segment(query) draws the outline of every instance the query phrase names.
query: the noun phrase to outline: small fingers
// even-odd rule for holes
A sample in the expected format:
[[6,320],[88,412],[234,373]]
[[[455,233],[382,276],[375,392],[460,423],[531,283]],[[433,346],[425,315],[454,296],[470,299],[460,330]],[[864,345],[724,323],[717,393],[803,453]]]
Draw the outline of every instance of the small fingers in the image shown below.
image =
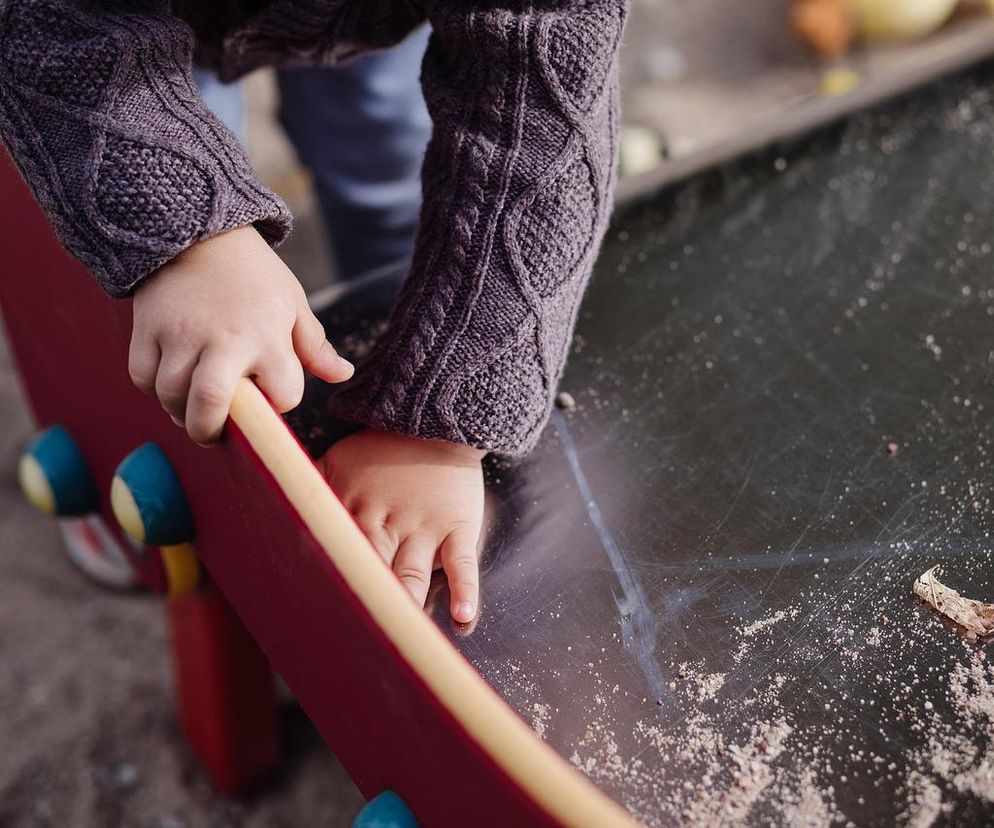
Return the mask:
[[150,395],[155,392],[155,385],[161,354],[158,343],[150,337],[143,336],[133,332],[130,344],[128,367],[130,377],[135,386],[144,393]]
[[479,599],[479,567],[477,551],[478,535],[467,529],[457,529],[447,536],[441,547],[440,556],[442,564],[448,579],[450,594],[450,613],[457,622],[468,623],[477,615]]
[[385,519],[382,515],[377,515],[360,511],[353,511],[353,517],[378,554],[388,566],[392,566],[398,547],[397,541],[386,528]]
[[293,409],[300,403],[304,390],[304,374],[300,363],[292,353],[283,353],[273,356],[259,366],[255,372],[255,380],[278,411],[284,413]]
[[245,366],[234,354],[226,350],[209,350],[204,352],[192,375],[185,419],[185,425],[190,438],[203,445],[214,442],[220,437],[238,381],[245,373]]
[[424,607],[428,593],[437,545],[436,541],[428,535],[414,535],[407,538],[400,546],[393,562],[393,569],[395,574],[420,607]]
[[180,351],[173,349],[162,354],[158,367],[154,384],[154,391],[163,407],[171,417],[182,422],[185,417],[192,376],[198,361],[199,354],[191,351]]
[[354,374],[354,366],[347,360],[339,356],[326,337],[324,328],[307,305],[305,300],[301,298],[301,304],[292,333],[293,346],[304,368],[310,373],[328,382],[337,383],[348,379]]

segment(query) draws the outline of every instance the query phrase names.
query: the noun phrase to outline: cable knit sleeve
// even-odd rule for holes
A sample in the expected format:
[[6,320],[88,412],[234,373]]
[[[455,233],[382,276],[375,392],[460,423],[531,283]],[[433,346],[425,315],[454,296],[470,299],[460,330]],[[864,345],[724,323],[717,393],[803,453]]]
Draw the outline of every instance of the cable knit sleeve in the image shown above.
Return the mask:
[[617,56],[627,9],[627,0],[566,0],[525,3],[440,1],[427,4],[434,32],[423,70],[423,85],[435,127],[423,170],[424,205],[413,267],[385,336],[332,404],[337,414],[368,426],[468,444],[504,454],[520,454],[532,447],[547,419],[566,358],[578,306],[608,220],[613,185],[617,129]]
[[114,296],[126,296],[140,280],[198,239],[252,222],[271,244],[281,241],[289,231],[290,216],[282,201],[258,183],[246,157],[234,137],[202,104],[189,76],[193,37],[188,27],[170,14],[165,2],[93,0],[0,0],[0,137],[47,214],[64,246],[93,272],[104,290]]

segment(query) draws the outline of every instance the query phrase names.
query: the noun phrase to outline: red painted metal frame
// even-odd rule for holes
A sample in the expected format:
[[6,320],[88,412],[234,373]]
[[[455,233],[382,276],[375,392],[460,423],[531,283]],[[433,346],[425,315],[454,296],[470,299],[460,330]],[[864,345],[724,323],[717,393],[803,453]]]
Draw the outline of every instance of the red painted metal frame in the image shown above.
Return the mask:
[[281,750],[275,681],[268,661],[224,597],[210,582],[192,594],[169,598],[166,602],[171,638],[172,663],[179,721],[184,738],[207,769],[215,787],[227,796],[238,796],[247,793],[274,770],[280,759]]
[[38,426],[63,423],[79,443],[101,490],[103,513],[110,517],[109,487],[115,467],[128,452],[149,439],[159,444],[175,467],[192,506],[198,553],[222,592],[367,797],[389,788],[399,792],[424,825],[520,826],[556,824],[467,733],[407,663],[351,590],[237,429],[232,426],[222,447],[199,449],[162,412],[157,402],[133,389],[125,369],[131,324],[131,303],[104,298],[87,272],[58,246],[45,219],[6,157],[0,157],[0,228],[6,241],[0,266],[0,298],[9,337]]

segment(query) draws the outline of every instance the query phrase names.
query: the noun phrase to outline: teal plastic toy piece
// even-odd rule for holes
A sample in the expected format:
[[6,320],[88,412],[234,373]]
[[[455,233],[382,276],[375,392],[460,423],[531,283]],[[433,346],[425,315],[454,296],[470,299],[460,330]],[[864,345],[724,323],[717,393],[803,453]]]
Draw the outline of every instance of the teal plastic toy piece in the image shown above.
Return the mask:
[[[129,535],[146,544],[156,546],[172,546],[191,542],[195,533],[191,512],[180,482],[172,466],[160,448],[152,443],[147,443],[132,451],[118,466],[112,488],[112,503],[115,513]],[[130,504],[122,488],[130,495]]]
[[352,828],[418,828],[418,824],[412,812],[400,797],[395,792],[387,790],[381,793],[368,802],[352,823]]
[[93,513],[99,508],[98,492],[86,461],[78,446],[65,427],[57,424],[41,432],[30,441],[20,462],[19,474],[21,485],[29,499],[40,508],[52,514],[62,517],[78,517]]

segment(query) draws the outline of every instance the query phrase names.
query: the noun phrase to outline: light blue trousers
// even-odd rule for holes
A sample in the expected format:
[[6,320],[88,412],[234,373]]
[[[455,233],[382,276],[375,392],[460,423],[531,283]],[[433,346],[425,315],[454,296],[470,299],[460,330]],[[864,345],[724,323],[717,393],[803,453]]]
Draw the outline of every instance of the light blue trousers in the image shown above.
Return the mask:
[[[430,31],[425,27],[392,49],[361,57],[341,67],[288,69],[279,71],[280,119],[303,165],[311,171],[340,277],[348,280],[381,266],[410,257],[421,203],[420,168],[432,128],[419,83],[420,68]],[[204,102],[244,143],[245,125],[244,95],[240,84],[222,85],[212,74],[198,70],[195,74]]]

